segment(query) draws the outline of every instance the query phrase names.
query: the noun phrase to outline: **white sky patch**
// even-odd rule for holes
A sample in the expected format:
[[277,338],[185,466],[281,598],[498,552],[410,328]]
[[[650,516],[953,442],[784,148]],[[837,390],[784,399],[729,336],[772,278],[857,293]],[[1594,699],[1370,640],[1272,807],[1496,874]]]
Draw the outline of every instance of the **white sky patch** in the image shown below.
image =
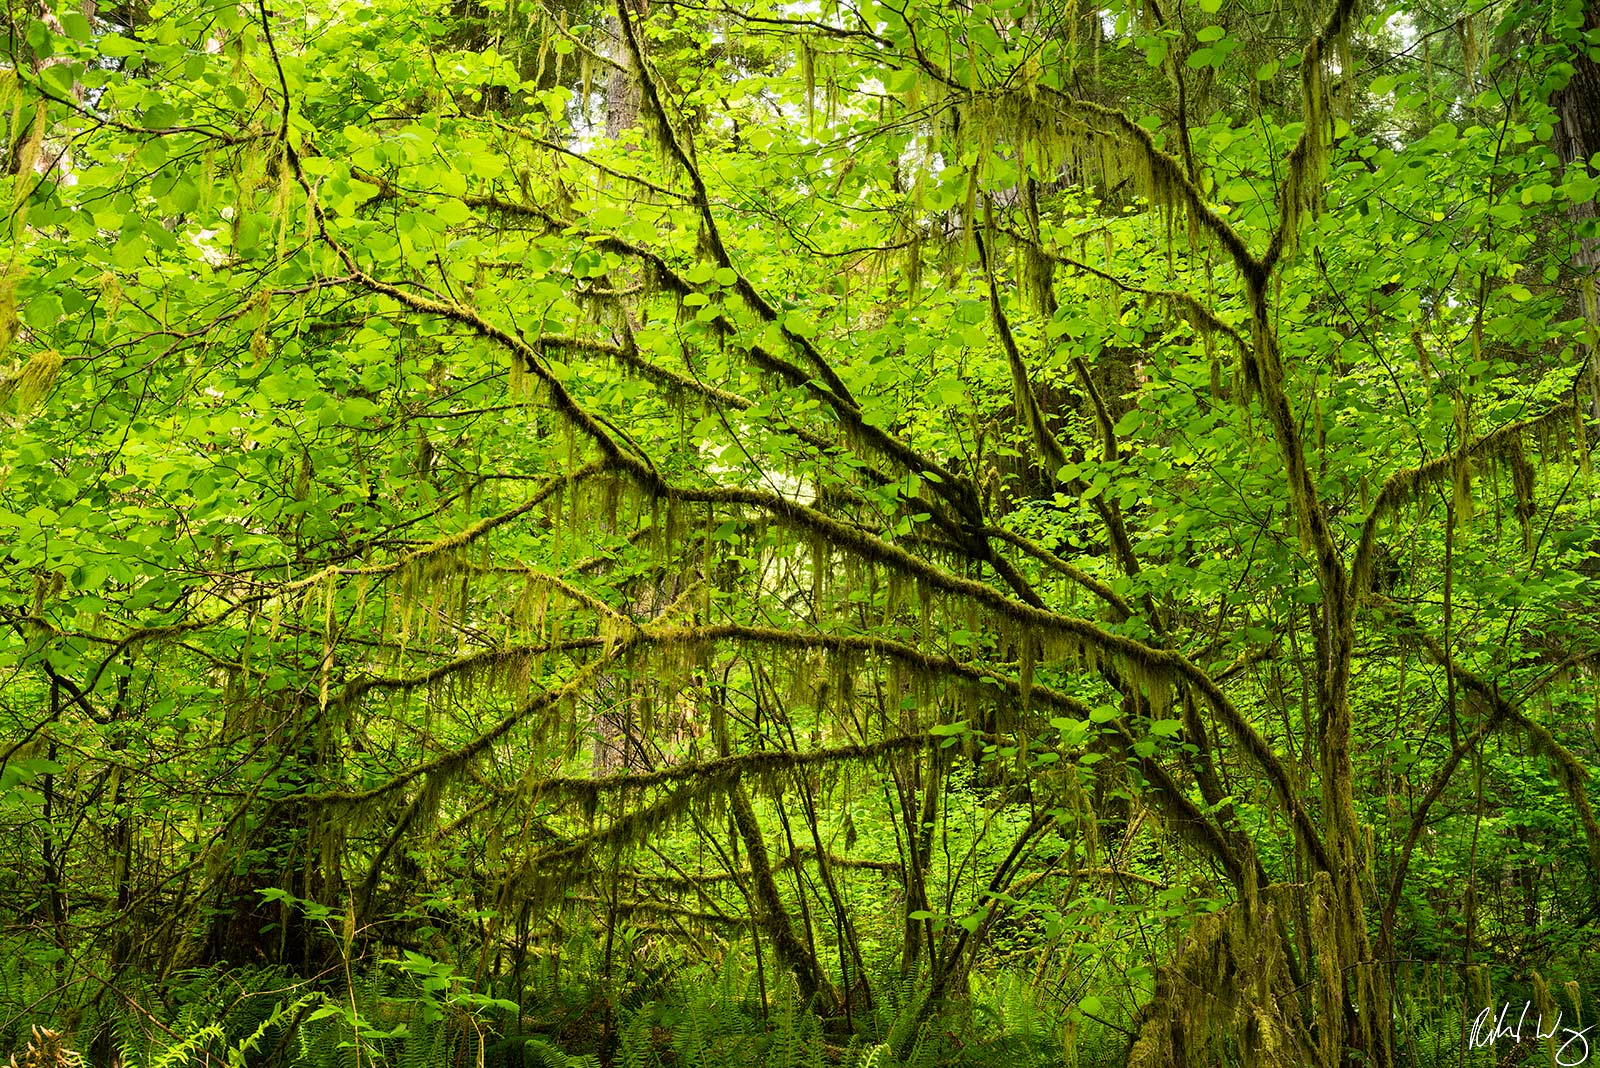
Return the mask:
[[[736,442],[715,444],[707,440],[701,442],[698,448],[702,456],[706,458],[706,471],[714,476],[746,474],[752,473],[749,458]],[[816,491],[809,481],[782,471],[771,471],[758,466],[753,469],[768,490],[791,502],[799,504],[813,504],[816,499]],[[736,433],[743,437],[751,433],[748,424],[740,423],[736,428]]]
[[1409,13],[1397,12],[1389,16],[1384,23],[1384,29],[1394,34],[1398,37],[1402,50],[1408,50],[1415,46],[1421,37],[1415,22]]
[[227,262],[228,257],[226,252],[209,243],[223,231],[212,229],[203,229],[188,235],[189,242],[197,249],[202,260],[212,267],[218,267]]

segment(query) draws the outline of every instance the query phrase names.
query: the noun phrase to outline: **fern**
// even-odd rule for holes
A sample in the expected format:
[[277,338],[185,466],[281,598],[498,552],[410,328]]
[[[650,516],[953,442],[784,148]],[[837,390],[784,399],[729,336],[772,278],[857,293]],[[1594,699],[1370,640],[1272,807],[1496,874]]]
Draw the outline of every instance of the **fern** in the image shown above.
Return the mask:
[[449,1030],[444,1017],[424,1012],[411,1014],[405,1025],[408,1030],[400,1041],[395,1063],[396,1068],[431,1068],[435,1065],[447,1063],[447,1047],[449,1043]]
[[[825,1063],[854,1068],[1057,1068],[1073,1061],[1074,1050],[1054,1011],[1024,973],[975,972],[968,996],[944,1006],[914,1034],[925,987],[914,979],[882,978],[874,986],[873,1011],[856,1016],[859,1032],[842,1051],[827,1046],[821,1022],[787,975],[774,977],[764,1014],[753,971],[730,959],[716,969],[682,972],[668,980],[646,971],[614,1005],[618,1024],[615,1068],[822,1068]],[[581,1055],[561,1049],[549,1035],[591,1034],[597,995],[588,985],[547,986],[543,1004],[554,1010],[534,1034],[488,1035],[483,1021],[439,997],[431,1009],[418,1001],[415,985],[384,968],[356,973],[341,992],[294,990],[283,996],[284,977],[271,971],[187,972],[170,985],[175,1037],[126,1015],[115,1020],[116,1037],[128,1068],[165,1068],[200,1062],[239,1068],[271,1060],[272,1068],[356,1068],[421,1068],[477,1063],[483,1042],[484,1064],[514,1064],[527,1068],[595,1068],[600,1063],[592,1044]]]
[[862,1052],[860,1059],[849,1063],[852,1068],[891,1068],[893,1061],[890,1045],[881,1043],[869,1048]]
[[708,1054],[705,1030],[705,1015],[701,1000],[692,998],[686,1006],[684,1025],[674,1031],[672,1046],[679,1063],[686,1068],[714,1068]]
[[900,996],[884,1001],[883,1009],[893,1014],[880,1021],[883,1025],[880,1032],[891,1047],[900,1046],[908,1036],[912,1028],[916,1026],[923,995],[908,984],[904,984],[896,993]]
[[795,1008],[793,999],[784,997],[779,1000],[776,1014],[769,1022],[774,1029],[768,1054],[767,1062],[777,1068],[799,1068],[800,1056],[798,1027],[795,1018]]
[[[142,1068],[189,1068],[192,1054],[203,1050],[210,1042],[224,1038],[223,1026],[219,1023],[214,1023],[195,1031],[164,1049],[161,1054]],[[130,1068],[134,1067],[130,1061]]]
[[655,1007],[653,1001],[631,1015],[621,1030],[620,1038],[621,1068],[660,1068],[660,1061],[653,1046],[650,1013]]
[[[529,1036],[519,1036],[514,1043],[519,1055],[514,1063],[526,1068],[600,1068],[599,1058],[593,1055],[569,1055],[553,1044],[543,1039]],[[439,1061],[434,1064],[454,1063],[446,1061]]]

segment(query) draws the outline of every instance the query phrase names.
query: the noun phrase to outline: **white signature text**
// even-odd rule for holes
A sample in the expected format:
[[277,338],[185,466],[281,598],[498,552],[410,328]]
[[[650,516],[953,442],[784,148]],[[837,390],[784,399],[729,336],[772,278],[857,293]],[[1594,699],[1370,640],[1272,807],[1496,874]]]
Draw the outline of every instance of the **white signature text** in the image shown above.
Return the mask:
[[1473,1049],[1491,1047],[1501,1038],[1520,1043],[1525,1037],[1541,1041],[1566,1039],[1555,1049],[1555,1064],[1563,1068],[1573,1068],[1586,1062],[1590,1055],[1589,1033],[1594,1024],[1578,1029],[1561,1027],[1562,1012],[1558,1010],[1547,1031],[1543,1014],[1533,1010],[1531,1002],[1524,1002],[1519,1014],[1513,1014],[1513,1002],[1501,1004],[1497,1014],[1493,1005],[1484,1008],[1475,1019],[1470,1033],[1469,1044]]

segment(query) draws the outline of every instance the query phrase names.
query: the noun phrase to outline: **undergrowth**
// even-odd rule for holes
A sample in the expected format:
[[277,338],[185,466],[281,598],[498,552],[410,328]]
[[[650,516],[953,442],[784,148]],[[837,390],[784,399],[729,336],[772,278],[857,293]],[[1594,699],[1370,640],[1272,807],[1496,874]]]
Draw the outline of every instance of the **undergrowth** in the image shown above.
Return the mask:
[[[490,992],[474,991],[452,966],[416,957],[353,971],[340,983],[317,986],[276,969],[206,969],[180,973],[162,982],[124,976],[120,1012],[100,1004],[111,1042],[94,1042],[103,1017],[90,1011],[65,1028],[37,1012],[30,1021],[18,1008],[48,1006],[39,989],[0,964],[0,1065],[11,1049],[22,1065],[118,1064],[123,1068],[837,1068],[1109,1068],[1123,1064],[1128,1045],[1122,1028],[1089,1024],[1058,988],[1020,971],[978,972],[966,992],[918,1024],[923,991],[918,983],[886,975],[873,985],[870,1007],[859,1003],[850,1021],[821,1021],[784,976],[763,975],[735,960],[689,968],[646,968],[608,982],[590,956],[594,947],[575,943],[521,974],[519,992],[504,975]],[[1496,1063],[1497,1050],[1461,1048],[1471,1022],[1443,972],[1428,983],[1412,976],[1395,1018],[1401,1068],[1432,1068]],[[1494,1004],[1535,999],[1537,992],[1510,982],[1492,992]],[[24,1060],[27,1050],[46,1047],[42,1033],[63,1052],[58,1060]],[[1513,1064],[1540,1051],[1528,1047],[1497,1051]]]
[[195,970],[159,983],[127,980],[129,1011],[111,1014],[112,1049],[122,1068],[470,1068],[1042,1068],[1073,1064],[1056,1011],[1024,979],[1009,975],[975,981],[970,997],[932,1015],[907,1042],[921,999],[916,985],[886,978],[875,987],[872,1008],[857,1013],[847,1027],[821,1021],[782,978],[758,977],[753,970],[729,964],[638,976],[613,984],[611,998],[584,968],[569,968],[570,982],[558,982],[553,972],[536,976],[521,1003],[468,991],[446,967],[399,969],[391,962],[352,974],[343,988],[314,986],[275,969]]

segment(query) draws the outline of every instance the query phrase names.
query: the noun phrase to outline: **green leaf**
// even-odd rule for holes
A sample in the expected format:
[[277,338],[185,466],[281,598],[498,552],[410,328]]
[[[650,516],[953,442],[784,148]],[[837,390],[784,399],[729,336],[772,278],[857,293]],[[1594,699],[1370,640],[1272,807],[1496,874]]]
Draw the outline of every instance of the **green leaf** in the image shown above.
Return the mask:
[[94,32],[88,20],[80,11],[68,9],[60,14],[60,20],[67,34],[75,40],[82,42],[91,40]]
[[455,198],[448,198],[435,203],[434,208],[435,217],[441,222],[448,226],[460,226],[472,218],[472,213],[464,202]]
[[130,56],[142,51],[142,44],[116,34],[105,34],[97,42],[98,50],[102,55],[113,58],[121,58]]
[[801,337],[811,337],[815,332],[815,327],[805,315],[797,311],[792,311],[785,314],[783,321],[783,328]]
[[1600,177],[1593,177],[1579,173],[1574,173],[1569,169],[1569,176],[1560,189],[1563,197],[1575,204],[1583,204],[1595,199],[1597,192],[1600,192]]

